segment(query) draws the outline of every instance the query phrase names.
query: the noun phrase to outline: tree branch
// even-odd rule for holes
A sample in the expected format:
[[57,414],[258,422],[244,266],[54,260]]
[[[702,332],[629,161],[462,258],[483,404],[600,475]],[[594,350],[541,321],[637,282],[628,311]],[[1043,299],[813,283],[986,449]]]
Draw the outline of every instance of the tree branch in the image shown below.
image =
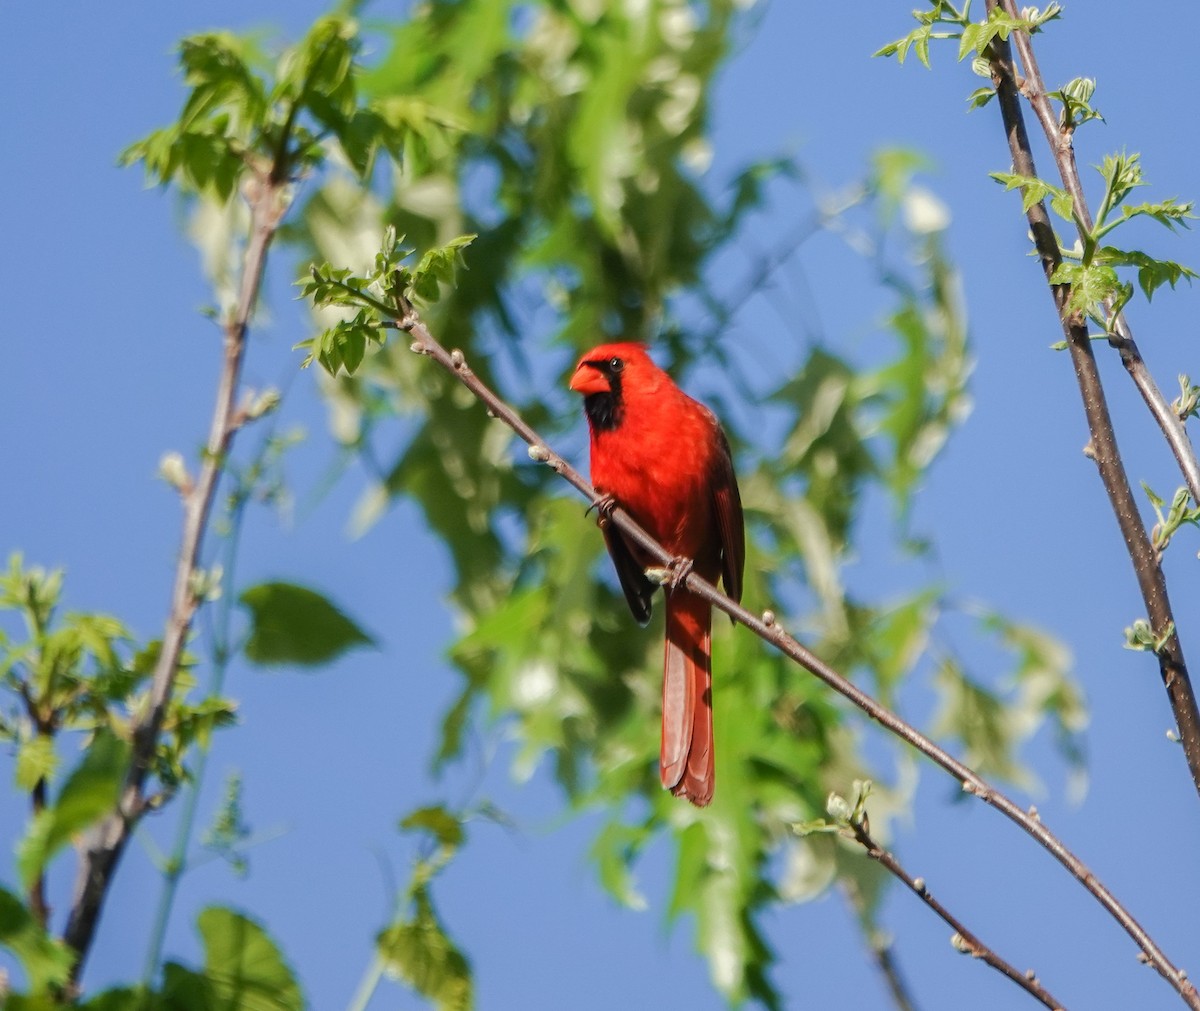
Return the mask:
[[[1044,203],[1036,202],[1025,212],[1073,361],[1091,439],[1087,452],[1095,461],[1130,556],[1155,638],[1163,643],[1155,652],[1195,787],[1200,792],[1200,716],[1177,631],[1163,572],[1142,520],[1122,462],[1085,320],[1066,311],[1070,287],[1049,282],[1062,258]],[[1015,172],[1030,177],[1037,177],[1021,107],[1009,42],[998,38],[992,42],[991,67]],[[1076,214],[1083,203],[1080,191],[1075,190]],[[1173,410],[1166,408],[1176,424],[1181,424]],[[1000,0],[987,0],[989,12]]]
[[[782,629],[771,611],[756,616],[692,572],[684,579],[688,589],[706,600],[822,681],[894,735],[927,757],[961,783],[963,790],[1004,814],[1048,851],[1122,927],[1138,947],[1142,957],[1170,983],[1194,1011],[1200,1011],[1200,995],[1182,970],[1173,964],[1133,916],[1061,840],[1046,828],[1034,811],[1028,813],[937,744],[854,685]],[[412,351],[430,357],[472,392],[484,406],[529,445],[529,457],[547,464],[597,508],[603,497],[529,425],[516,412],[473,373],[460,350],[447,351],[431,334],[410,303],[403,303],[397,316],[397,327],[413,336]],[[609,519],[629,539],[665,566],[673,560],[670,554],[619,507],[612,510]]]
[[[1159,389],[1146,365],[1122,310],[1116,316],[1109,339],[1163,434],[1177,462],[1194,502],[1200,504],[1200,464],[1182,421]],[[1024,81],[1020,88],[1041,124],[1064,186],[1071,197],[1081,240],[1094,224],[1082,187],[1072,142],[1072,131],[1062,129],[1049,99],[1029,34],[1018,30],[1012,36],[1024,70]],[[1003,0],[1003,6],[1012,17],[1020,17],[1014,0]]]
[[875,860],[903,883],[956,932],[951,941],[956,949],[982,961],[1007,977],[1052,1011],[1062,1011],[1064,1006],[1044,988],[1032,970],[1022,973],[988,947],[940,902],[929,891],[923,878],[913,878],[903,867],[892,853],[881,846],[871,837],[865,813],[858,817],[852,817],[848,823],[854,839],[864,848],[868,857]]
[[202,543],[215,493],[235,435],[244,419],[236,404],[249,324],[261,284],[267,252],[286,206],[286,182],[277,181],[273,168],[252,175],[242,189],[251,211],[251,224],[238,300],[232,317],[225,323],[223,362],[209,435],[196,482],[184,495],[184,524],[172,588],[172,602],[151,683],[148,705],[133,725],[131,762],[117,808],[87,835],[80,847],[80,862],[63,940],[76,953],[69,984],[75,993],[112,877],[137,820],[146,811],[145,785],[155,760],[160,733],[175,684],[179,661],[200,603],[193,579],[200,563]]

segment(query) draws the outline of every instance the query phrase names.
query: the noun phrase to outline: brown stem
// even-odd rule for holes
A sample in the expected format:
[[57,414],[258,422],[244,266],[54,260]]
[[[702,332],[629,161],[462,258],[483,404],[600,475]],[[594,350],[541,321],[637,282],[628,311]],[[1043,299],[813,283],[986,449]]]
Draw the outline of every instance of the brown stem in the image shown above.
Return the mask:
[[[1194,1011],[1200,1011],[1200,995],[1182,970],[1176,968],[1141,925],[1069,848],[1043,825],[1036,813],[1029,813],[912,726],[858,688],[787,633],[776,622],[772,612],[755,615],[691,571],[684,580],[689,590],[705,599],[797,663],[896,736],[920,752],[960,782],[964,791],[998,810],[1044,847],[1096,900],[1116,920],[1137,945],[1146,961],[1170,982]],[[402,306],[397,325],[413,337],[412,351],[429,356],[470,390],[491,412],[529,445],[531,457],[547,464],[586,497],[594,508],[605,500],[571,465],[551,449],[544,439],[472,372],[460,351],[447,351],[430,333],[409,303]],[[666,566],[672,562],[672,556],[618,506],[608,514],[610,520],[651,558]]]
[[1064,1006],[1046,990],[1032,970],[1022,973],[988,947],[939,901],[929,891],[923,879],[911,876],[892,853],[881,846],[871,836],[865,818],[851,820],[850,827],[854,838],[864,849],[869,857],[877,862],[903,883],[956,932],[952,942],[958,950],[982,961],[1007,977],[1052,1011],[1062,1011]]
[[[44,931],[48,927],[51,911],[46,897],[44,872],[39,871],[29,888],[29,907],[36,921]],[[43,777],[38,779],[31,792],[31,800],[32,810],[35,817],[46,807],[47,793],[46,779]]]
[[[1050,290],[1071,355],[1091,437],[1088,452],[1095,461],[1131,560],[1153,633],[1163,644],[1156,654],[1195,787],[1200,792],[1200,711],[1191,685],[1168,594],[1165,577],[1139,511],[1122,462],[1100,375],[1084,320],[1066,311],[1070,286],[1050,283]],[[1009,42],[997,39],[992,43],[991,68],[1015,171],[1020,175],[1037,176],[1022,111]],[[1048,283],[1062,259],[1044,203],[1037,202],[1025,212]],[[1077,213],[1088,214],[1081,193],[1077,192]],[[1167,411],[1178,425],[1179,419],[1168,406]],[[988,0],[989,12],[1000,0]],[[1056,157],[1061,158],[1061,144],[1056,146]],[[1034,88],[1041,94],[1040,77]]]
[[262,172],[251,178],[243,191],[251,209],[251,230],[244,260],[241,288],[234,314],[224,327],[224,356],[211,425],[197,480],[184,497],[184,524],[173,582],[172,602],[151,684],[148,707],[132,728],[132,760],[117,809],[88,834],[80,853],[80,861],[64,941],[75,953],[70,982],[75,992],[113,874],[137,820],[146,809],[145,784],[152,768],[165,715],[172,695],[179,661],[200,602],[194,591],[194,575],[200,563],[202,543],[216,490],[236,431],[244,420],[236,406],[249,322],[257,299],[269,247],[286,206],[286,184],[276,182],[272,172]]
[[[24,703],[27,715],[39,738],[53,739],[57,728],[53,716],[47,717],[35,699],[28,681],[20,677],[17,682],[17,690]],[[44,871],[39,871],[29,888],[28,897],[29,907],[39,925],[44,929],[48,928],[51,912],[46,896]],[[47,804],[47,780],[40,776],[31,791],[31,809],[35,817],[45,809]],[[36,634],[41,635],[43,630],[38,629]]]

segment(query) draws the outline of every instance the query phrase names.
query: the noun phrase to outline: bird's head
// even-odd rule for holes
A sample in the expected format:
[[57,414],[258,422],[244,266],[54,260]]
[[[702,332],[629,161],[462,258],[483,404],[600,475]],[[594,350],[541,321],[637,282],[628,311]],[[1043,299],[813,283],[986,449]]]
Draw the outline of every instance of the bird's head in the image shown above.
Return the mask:
[[569,385],[571,389],[583,395],[585,411],[593,430],[604,431],[616,428],[621,422],[627,402],[627,395],[631,389],[639,391],[651,385],[660,371],[650,358],[644,344],[625,342],[600,345],[583,355],[573,374]]

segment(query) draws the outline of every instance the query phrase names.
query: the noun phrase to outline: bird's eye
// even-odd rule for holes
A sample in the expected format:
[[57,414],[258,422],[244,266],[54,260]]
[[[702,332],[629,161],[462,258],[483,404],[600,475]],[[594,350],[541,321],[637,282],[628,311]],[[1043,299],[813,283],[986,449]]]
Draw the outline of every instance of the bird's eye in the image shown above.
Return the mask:
[[618,357],[612,357],[608,364],[610,369],[614,372],[621,372],[624,366],[624,363],[622,359]]

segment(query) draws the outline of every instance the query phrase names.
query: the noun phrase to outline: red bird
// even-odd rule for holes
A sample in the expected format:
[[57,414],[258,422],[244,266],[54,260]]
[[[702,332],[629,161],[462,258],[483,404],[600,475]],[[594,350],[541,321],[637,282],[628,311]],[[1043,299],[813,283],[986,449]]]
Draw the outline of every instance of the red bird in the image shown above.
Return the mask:
[[[644,344],[615,343],[598,346],[582,357],[570,381],[570,388],[582,394],[590,431],[591,480],[597,491],[613,500],[676,558],[692,560],[695,573],[714,585],[720,576],[728,596],[740,601],[744,563],[743,513],[728,443],[714,413],[682,392],[650,358]],[[708,804],[713,796],[714,772],[710,647],[711,607],[704,599],[669,581],[666,585],[666,625],[660,770],[663,787],[701,807]],[[654,585],[645,575],[645,568],[656,563],[612,526],[601,522],[605,541],[633,616],[643,625],[649,621]]]

